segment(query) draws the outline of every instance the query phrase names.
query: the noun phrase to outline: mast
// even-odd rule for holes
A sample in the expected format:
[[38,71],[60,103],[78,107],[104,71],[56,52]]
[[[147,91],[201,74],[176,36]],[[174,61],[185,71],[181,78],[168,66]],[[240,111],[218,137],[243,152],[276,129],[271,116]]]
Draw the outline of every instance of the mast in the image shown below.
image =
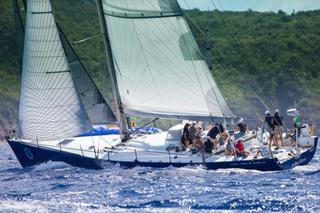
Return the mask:
[[115,67],[114,65],[111,47],[110,44],[110,40],[108,35],[108,31],[106,26],[106,22],[104,16],[103,8],[102,4],[102,0],[96,0],[99,18],[105,47],[107,58],[107,68],[108,68],[111,79],[112,86],[112,90],[115,102],[117,114],[116,115],[120,125],[120,132],[123,140],[126,141],[129,137],[127,121],[123,108],[120,96],[118,84],[116,77]]

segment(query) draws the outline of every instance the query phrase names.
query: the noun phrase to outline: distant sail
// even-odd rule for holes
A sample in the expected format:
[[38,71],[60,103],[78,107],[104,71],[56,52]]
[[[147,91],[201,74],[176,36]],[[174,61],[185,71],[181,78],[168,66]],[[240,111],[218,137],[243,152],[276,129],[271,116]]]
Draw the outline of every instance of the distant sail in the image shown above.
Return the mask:
[[184,18],[179,4],[174,0],[102,0],[103,10],[114,61],[121,99],[125,112],[134,115],[182,119],[208,119],[232,116],[232,113],[220,92],[207,66]]
[[19,112],[19,129],[20,135],[24,138],[33,138],[37,137],[40,140],[64,138],[75,136],[88,131],[92,129],[83,105],[75,87],[64,51],[62,46],[57,28],[52,12],[51,4],[49,0],[28,0],[27,5],[23,65],[21,84]]
[[110,107],[101,93],[88,73],[86,69],[80,60],[72,47],[61,29],[57,23],[58,31],[59,31],[62,43],[65,49],[66,56],[71,70],[72,77],[74,81],[76,87],[86,111],[92,124],[100,124],[104,123],[115,122],[116,118]]

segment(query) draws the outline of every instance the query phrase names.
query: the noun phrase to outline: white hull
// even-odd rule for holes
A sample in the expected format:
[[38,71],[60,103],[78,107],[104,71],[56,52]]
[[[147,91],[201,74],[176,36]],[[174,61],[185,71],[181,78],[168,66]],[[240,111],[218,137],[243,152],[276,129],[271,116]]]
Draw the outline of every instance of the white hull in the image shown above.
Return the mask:
[[[250,163],[273,159],[276,162],[280,164],[297,158],[309,152],[313,148],[308,148],[285,146],[278,149],[272,148],[273,157],[264,158],[260,153],[256,159],[254,157],[259,149],[259,143],[255,137],[245,143],[246,151],[250,153],[249,156],[244,159],[242,157],[226,156],[224,152],[224,147],[222,146],[211,154],[205,154],[198,152],[194,154],[189,150],[176,152],[177,151],[167,151],[168,144],[180,144],[179,140],[167,140],[167,131],[155,134],[138,136],[122,145],[119,135],[93,136],[79,137],[67,139],[60,141],[44,141],[38,143],[34,141],[21,140],[19,143],[28,144],[38,147],[40,149],[49,149],[56,152],[72,154],[76,156],[101,162],[123,163],[126,165],[172,165],[201,164],[219,164],[237,165],[240,163]],[[309,137],[310,140],[317,141],[317,137]]]

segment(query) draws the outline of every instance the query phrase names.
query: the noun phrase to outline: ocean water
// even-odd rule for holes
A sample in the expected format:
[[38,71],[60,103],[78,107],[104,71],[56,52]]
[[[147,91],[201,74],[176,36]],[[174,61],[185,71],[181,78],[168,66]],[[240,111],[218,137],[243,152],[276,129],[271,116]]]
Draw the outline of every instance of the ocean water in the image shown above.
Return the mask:
[[319,151],[309,165],[298,167],[288,171],[264,172],[235,169],[208,171],[201,167],[167,168],[160,169],[139,167],[128,169],[122,168],[117,165],[109,165],[105,169],[98,171],[76,168],[63,163],[51,162],[26,169],[22,169],[8,145],[1,143],[0,148],[0,212],[144,212],[260,212],[269,211],[282,212],[320,212],[320,158]]

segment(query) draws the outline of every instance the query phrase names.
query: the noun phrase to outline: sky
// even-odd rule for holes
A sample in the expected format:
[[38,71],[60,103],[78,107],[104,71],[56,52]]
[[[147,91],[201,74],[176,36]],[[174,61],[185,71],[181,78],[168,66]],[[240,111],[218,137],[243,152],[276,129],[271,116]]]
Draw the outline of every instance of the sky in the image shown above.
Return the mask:
[[259,11],[263,12],[268,11],[275,11],[281,10],[287,12],[285,13],[290,13],[294,10],[299,11],[311,10],[320,9],[320,0],[182,0],[178,0],[182,8],[188,9],[188,7],[193,8],[198,8],[202,10],[215,9],[213,2],[217,8],[221,10],[219,3],[220,2],[224,10],[240,11],[244,11],[250,9],[254,11]]

